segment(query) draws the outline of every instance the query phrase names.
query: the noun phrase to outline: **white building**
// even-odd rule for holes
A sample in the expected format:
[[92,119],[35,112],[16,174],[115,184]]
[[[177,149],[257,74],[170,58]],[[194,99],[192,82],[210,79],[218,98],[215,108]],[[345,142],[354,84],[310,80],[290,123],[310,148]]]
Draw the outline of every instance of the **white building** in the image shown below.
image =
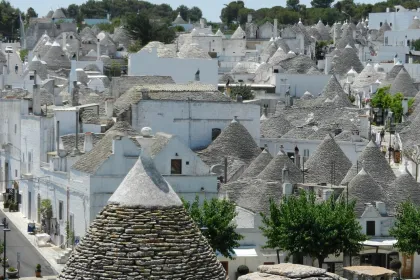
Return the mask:
[[420,17],[420,9],[414,10],[408,10],[403,7],[398,5],[399,6],[394,6],[395,12],[391,12],[389,7],[386,12],[378,13],[369,13],[369,29],[375,29],[379,30],[379,29],[385,22],[385,20],[389,24],[393,31],[404,31],[408,29],[412,22],[414,17]]
[[145,127],[150,127],[156,131],[160,131],[176,135],[188,146],[194,150],[206,147],[212,142],[212,134],[214,130],[221,130],[227,126],[236,115],[240,121],[247,129],[257,143],[259,142],[260,113],[260,109],[259,105],[249,104],[238,102],[234,102],[228,97],[219,92],[215,86],[198,83],[191,83],[189,84],[177,84],[145,85],[134,87],[123,94],[115,101],[114,108],[114,112],[118,118],[128,121],[135,129],[139,130]]
[[163,57],[158,55],[158,50],[154,47],[150,52],[146,50],[141,50],[140,52],[130,55],[128,62],[128,76],[142,76],[146,75],[153,76],[171,76],[176,83],[186,83],[194,81],[200,81],[209,84],[217,85],[218,79],[218,66],[217,61],[210,58],[207,53],[200,53],[194,56],[194,52],[185,51],[186,56],[181,58],[176,56],[168,57]]

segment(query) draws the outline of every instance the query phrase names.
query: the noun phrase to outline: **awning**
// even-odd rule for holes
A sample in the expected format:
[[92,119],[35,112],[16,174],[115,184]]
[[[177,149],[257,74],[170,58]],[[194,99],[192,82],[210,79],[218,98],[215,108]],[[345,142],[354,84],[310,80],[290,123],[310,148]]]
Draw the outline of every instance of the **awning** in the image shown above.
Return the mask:
[[379,246],[377,247],[384,246],[392,246],[396,244],[397,242],[397,240],[395,239],[370,239],[372,240],[367,240],[361,243],[364,245],[371,246]]
[[258,256],[256,252],[255,248],[250,249],[240,248],[236,248],[238,249],[233,249],[235,253],[236,257],[256,257]]
[[[234,253],[232,256],[233,257],[258,257],[255,247],[249,246],[242,246],[244,247],[240,247],[233,249]],[[221,257],[223,257],[222,256],[219,251],[216,251],[216,256]]]

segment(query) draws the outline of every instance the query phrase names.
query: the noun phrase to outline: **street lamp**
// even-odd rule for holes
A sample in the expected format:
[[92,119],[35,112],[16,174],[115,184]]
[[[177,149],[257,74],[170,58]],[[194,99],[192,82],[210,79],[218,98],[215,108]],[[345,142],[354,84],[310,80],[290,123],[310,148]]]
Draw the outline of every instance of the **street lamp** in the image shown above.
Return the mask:
[[390,133],[389,142],[388,152],[389,154],[389,163],[390,165],[391,157],[391,136],[392,136],[391,132],[392,126],[392,117],[393,113],[390,109],[388,112],[389,128],[389,135]]
[[9,226],[8,228],[8,223],[6,219],[7,218],[3,218],[2,223],[0,226],[3,227],[4,237],[4,254],[3,258],[4,266],[4,275],[5,279],[7,279],[6,274],[6,242],[6,232],[10,231]]

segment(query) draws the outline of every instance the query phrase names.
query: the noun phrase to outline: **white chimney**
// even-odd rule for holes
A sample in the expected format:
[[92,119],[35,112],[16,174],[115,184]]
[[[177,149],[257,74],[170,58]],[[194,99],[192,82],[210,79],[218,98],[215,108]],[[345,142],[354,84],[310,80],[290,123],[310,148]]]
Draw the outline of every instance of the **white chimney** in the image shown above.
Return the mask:
[[201,18],[200,21],[200,26],[203,30],[205,26],[205,22],[204,18]]
[[385,215],[387,214],[386,210],[385,203],[380,201],[376,201],[376,207],[378,211],[381,215]]
[[407,114],[408,110],[408,98],[404,98],[402,101],[403,113],[403,115]]
[[388,13],[390,12],[390,8],[388,6],[386,9],[387,14]]
[[107,98],[106,97],[105,103],[105,107],[106,115],[108,118],[112,118],[113,116],[114,105],[115,99],[111,97]]
[[329,199],[334,192],[332,189],[325,189],[323,190],[322,191],[322,199],[325,201]]
[[90,151],[93,147],[93,136],[92,132],[86,132],[84,138],[84,152],[86,153]]
[[37,86],[36,76],[37,74],[35,70],[34,72],[34,76],[33,95],[33,114],[39,116],[41,115],[41,102],[40,89],[38,84]]
[[409,64],[413,64],[413,58],[410,54],[409,59]]
[[101,60],[100,59],[100,41],[101,40],[97,39],[97,61]]
[[250,23],[252,22],[253,18],[252,19],[252,14],[248,14],[247,17],[247,22]]
[[273,38],[277,38],[278,36],[278,20],[276,19],[274,19],[273,34]]
[[65,50],[66,50],[66,32],[63,32],[62,35],[63,36],[62,41],[62,49]]
[[4,90],[7,80],[7,66],[5,65],[3,65],[3,69],[2,80],[2,90]]

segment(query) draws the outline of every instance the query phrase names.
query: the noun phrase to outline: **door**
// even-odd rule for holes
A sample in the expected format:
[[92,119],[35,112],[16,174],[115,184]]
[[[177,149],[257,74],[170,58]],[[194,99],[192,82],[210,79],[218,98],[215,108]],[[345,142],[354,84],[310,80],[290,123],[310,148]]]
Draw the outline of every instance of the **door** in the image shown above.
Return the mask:
[[402,262],[401,277],[404,278],[412,278],[413,264],[413,256],[411,255],[403,255],[402,258],[403,259]]
[[31,193],[32,192],[28,191],[28,216],[27,214],[28,220],[31,220],[32,219],[31,214],[31,205],[32,207],[31,202]]
[[37,222],[40,223],[41,221],[41,198],[40,194],[38,194],[37,199]]

